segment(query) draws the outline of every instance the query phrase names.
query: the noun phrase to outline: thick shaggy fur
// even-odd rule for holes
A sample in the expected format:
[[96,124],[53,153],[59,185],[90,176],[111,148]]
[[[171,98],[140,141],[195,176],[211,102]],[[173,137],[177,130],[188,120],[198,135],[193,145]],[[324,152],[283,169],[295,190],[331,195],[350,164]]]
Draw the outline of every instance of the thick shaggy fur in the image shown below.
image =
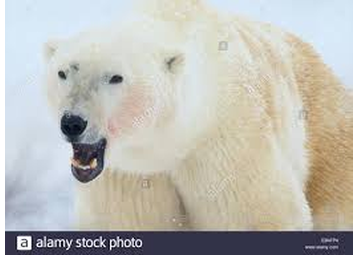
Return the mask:
[[[110,27],[91,30],[65,42],[47,45],[46,55],[48,60],[48,96],[59,117],[66,110],[83,111],[100,134],[109,140],[106,156],[107,168],[100,177],[87,185],[78,187],[78,206],[79,226],[88,229],[137,229],[170,230],[186,228],[200,230],[276,230],[351,229],[352,222],[352,97],[310,46],[294,36],[275,27],[217,11],[196,0],[178,1],[151,0],[139,5],[132,17]],[[93,77],[107,70],[124,71],[130,81],[121,88],[98,87],[94,92],[86,93]],[[57,71],[70,63],[74,61],[85,67],[75,80],[62,85],[58,80]],[[151,186],[146,190],[140,185],[143,175],[149,176]],[[75,94],[78,102],[81,93],[86,95],[86,103],[76,104],[71,97]]]

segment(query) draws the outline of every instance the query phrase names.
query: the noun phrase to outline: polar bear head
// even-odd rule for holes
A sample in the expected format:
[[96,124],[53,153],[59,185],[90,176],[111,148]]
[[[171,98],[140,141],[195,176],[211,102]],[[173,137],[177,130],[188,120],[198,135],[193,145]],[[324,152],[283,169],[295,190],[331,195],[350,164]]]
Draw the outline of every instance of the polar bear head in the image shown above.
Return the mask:
[[46,68],[46,90],[51,107],[54,111],[64,136],[73,146],[72,172],[79,181],[88,182],[98,176],[105,167],[117,170],[145,173],[168,170],[175,166],[195,144],[195,139],[206,130],[210,106],[214,105],[210,83],[214,83],[215,72],[205,65],[205,55],[199,50],[205,46],[191,47],[170,27],[166,27],[158,22],[144,21],[134,22],[91,30],[66,40],[48,42],[45,47]]

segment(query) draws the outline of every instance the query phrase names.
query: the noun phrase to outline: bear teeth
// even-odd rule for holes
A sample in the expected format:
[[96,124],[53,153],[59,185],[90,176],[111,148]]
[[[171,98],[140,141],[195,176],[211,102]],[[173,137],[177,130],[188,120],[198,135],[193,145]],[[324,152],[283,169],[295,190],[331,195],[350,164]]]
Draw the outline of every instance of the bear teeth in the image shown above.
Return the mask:
[[74,167],[79,168],[81,165],[78,160],[77,160],[73,158],[71,159],[71,163]]
[[79,168],[83,170],[95,169],[96,168],[98,164],[97,165],[97,160],[96,158],[92,159],[89,165],[83,165],[77,160],[73,158],[71,160],[72,165],[77,168]]
[[95,158],[91,160],[90,164],[90,168],[95,169],[97,166],[98,165],[97,160],[96,158]]

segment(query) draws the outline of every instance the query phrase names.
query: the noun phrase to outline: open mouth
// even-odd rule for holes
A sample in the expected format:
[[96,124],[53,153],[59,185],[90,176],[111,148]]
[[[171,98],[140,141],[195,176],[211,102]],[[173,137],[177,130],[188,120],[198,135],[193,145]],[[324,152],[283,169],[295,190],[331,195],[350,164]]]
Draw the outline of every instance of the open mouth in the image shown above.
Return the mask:
[[102,171],[104,166],[104,155],[107,141],[103,138],[96,143],[90,144],[72,143],[73,151],[73,155],[71,167],[72,172],[76,179],[82,183],[86,183],[91,181],[97,177]]

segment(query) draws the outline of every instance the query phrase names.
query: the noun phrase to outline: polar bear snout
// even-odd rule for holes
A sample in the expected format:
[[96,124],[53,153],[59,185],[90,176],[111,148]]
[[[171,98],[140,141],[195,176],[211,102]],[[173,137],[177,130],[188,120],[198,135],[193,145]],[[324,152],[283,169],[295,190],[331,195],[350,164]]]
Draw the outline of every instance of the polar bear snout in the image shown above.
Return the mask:
[[79,138],[84,132],[87,126],[87,121],[85,120],[81,117],[77,115],[67,113],[66,112],[61,119],[61,130],[64,135],[65,135],[69,142],[75,142],[79,140]]

